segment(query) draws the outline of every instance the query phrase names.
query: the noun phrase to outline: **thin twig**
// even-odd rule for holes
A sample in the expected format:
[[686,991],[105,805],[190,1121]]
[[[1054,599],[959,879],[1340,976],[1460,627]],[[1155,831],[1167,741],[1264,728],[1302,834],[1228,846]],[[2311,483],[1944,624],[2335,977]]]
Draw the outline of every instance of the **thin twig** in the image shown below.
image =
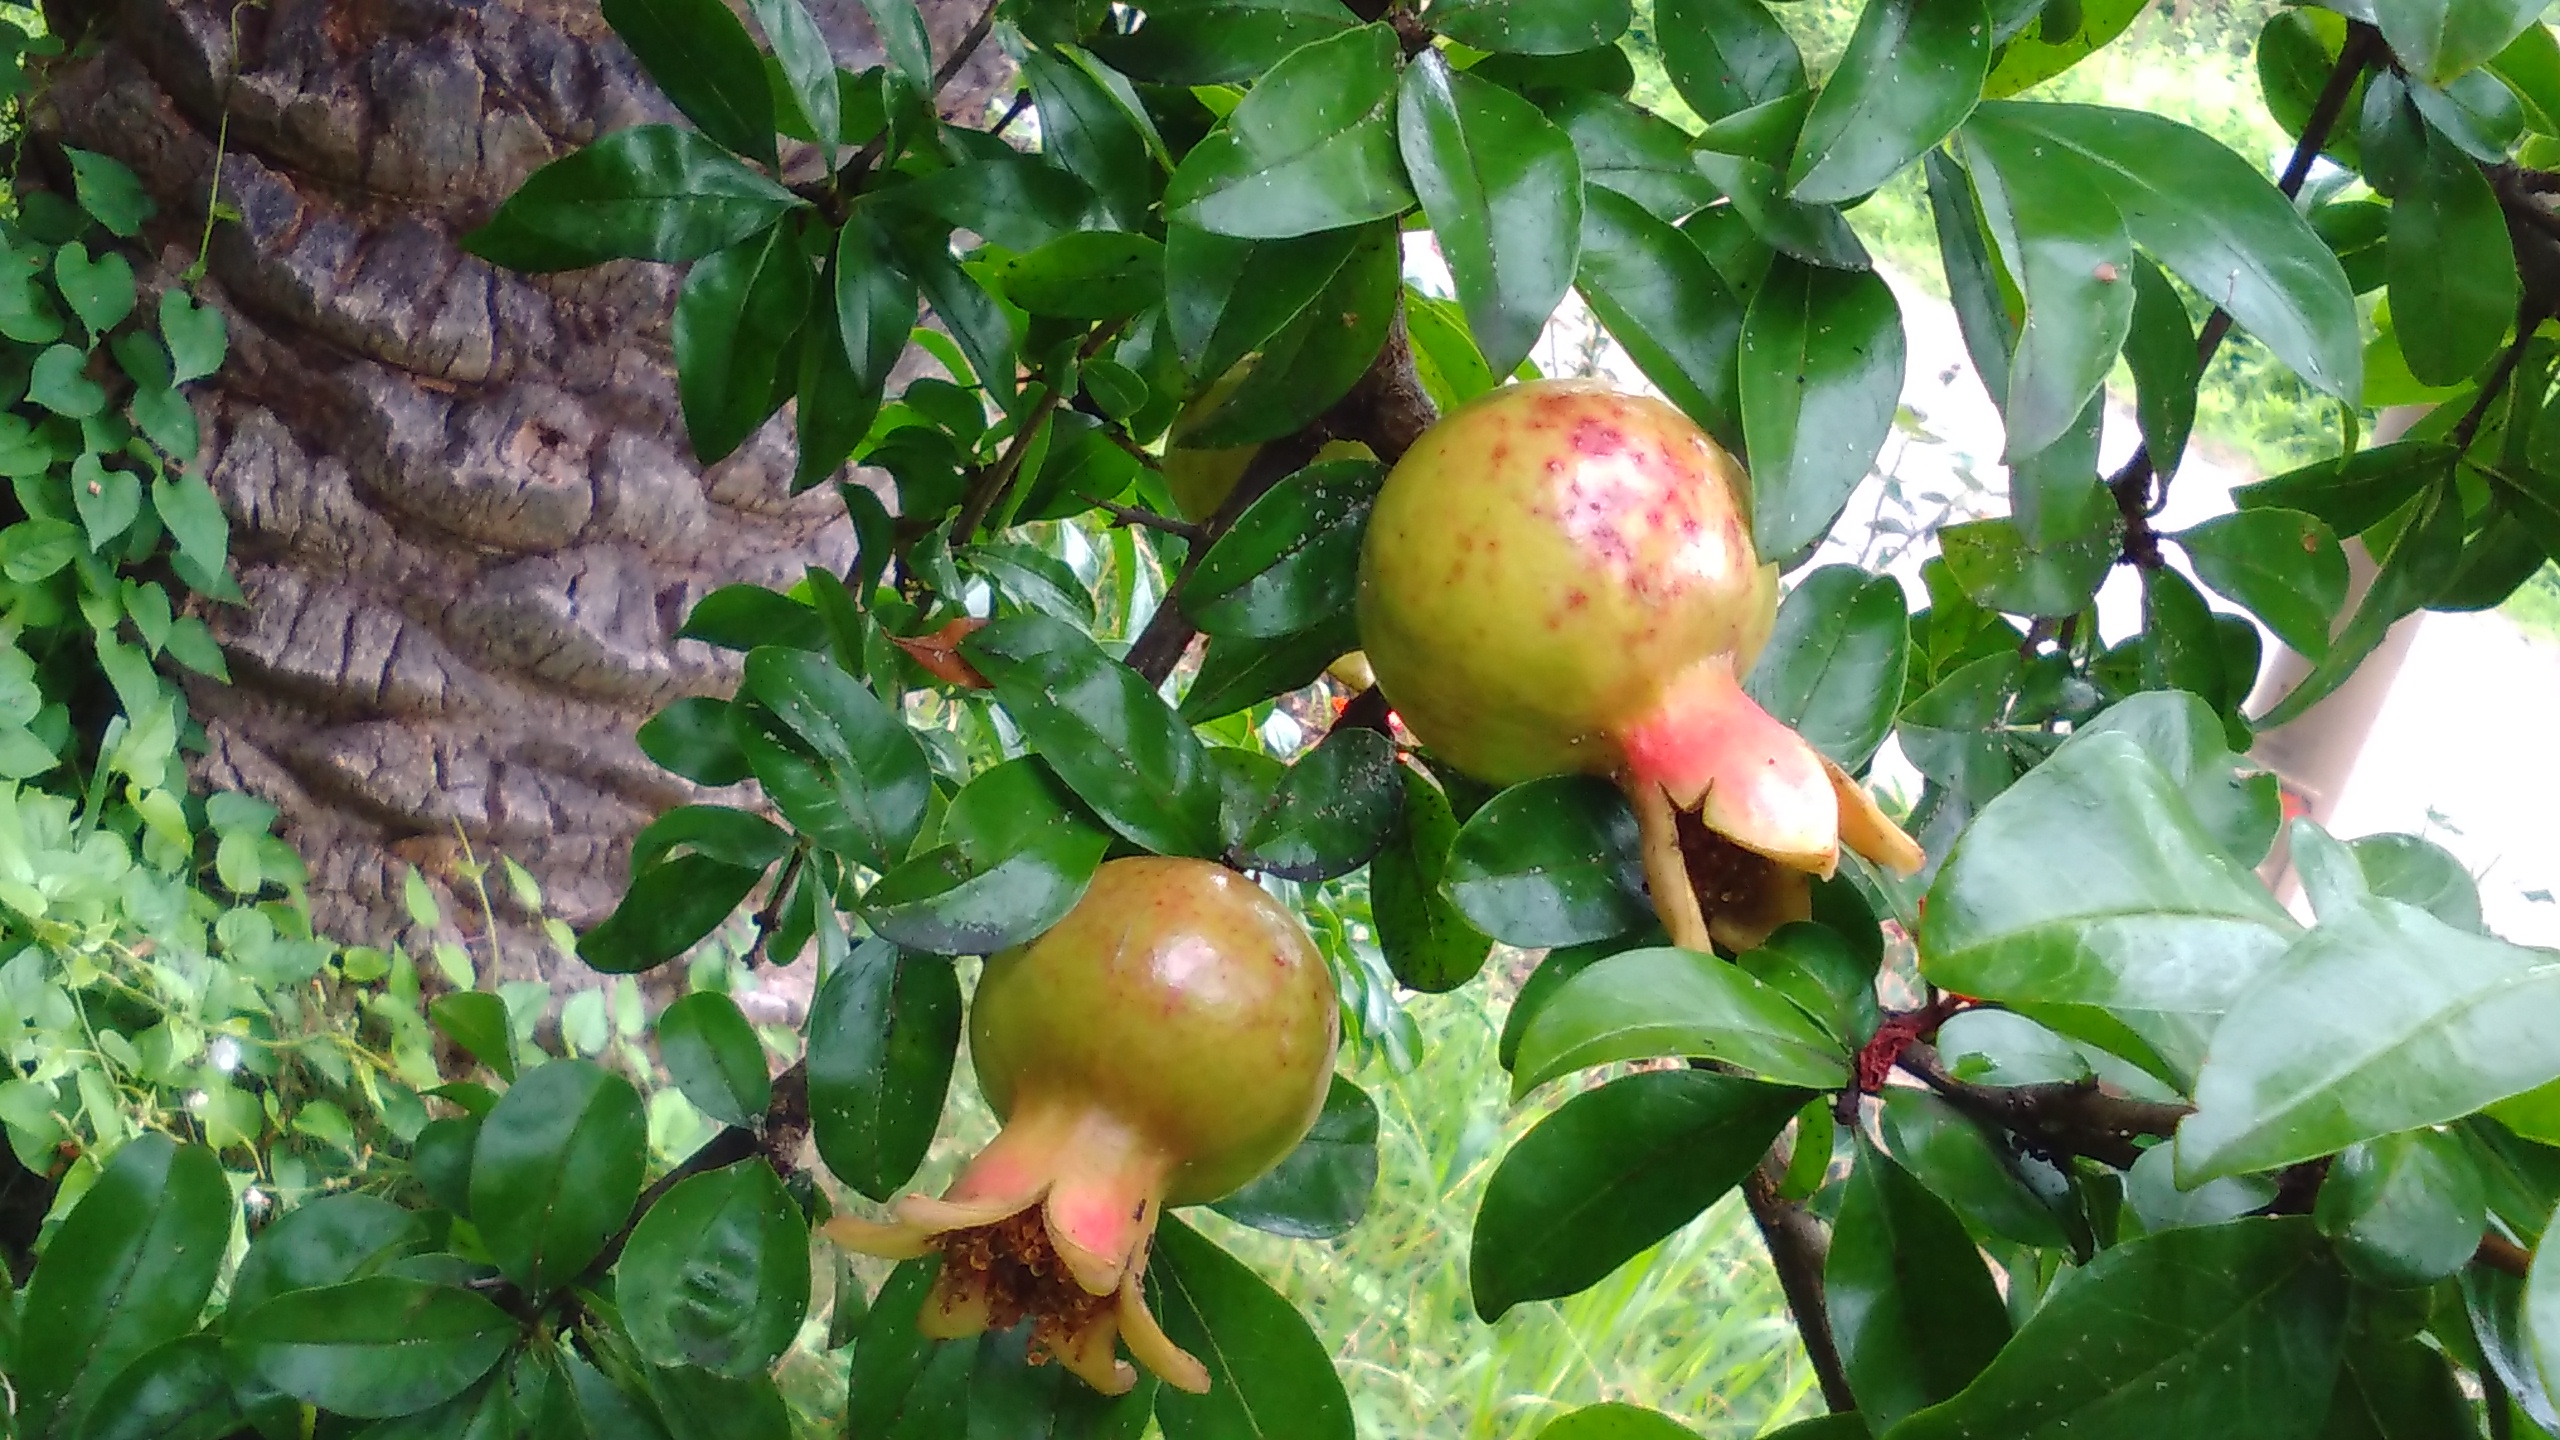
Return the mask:
[[2539,304],[2529,296],[2520,307],[2515,338],[2502,354],[2469,410],[2462,416],[2449,436],[2449,443],[2457,455],[2467,452],[2487,414],[2511,380],[2542,318]]
[[[2298,195],[2313,164],[2340,118],[2355,84],[2373,58],[2384,52],[2378,30],[2359,22],[2351,22],[2338,59],[2301,131],[2300,137],[2277,184],[2288,200]],[[2122,559],[2141,568],[2156,569],[2163,563],[2152,520],[2166,504],[2166,479],[2161,479],[2155,495],[2155,468],[2147,444],[2141,444],[2107,483],[2125,523]],[[2199,373],[2211,361],[2234,323],[2228,311],[2217,306],[2200,331],[2196,350]]]
[[2494,1230],[2483,1234],[2473,1257],[2473,1263],[2521,1279],[2528,1277],[2534,1254]]
[[1828,1319],[1823,1282],[1829,1237],[1818,1218],[1780,1194],[1778,1182],[1766,1160],[1747,1174],[1741,1187],[1749,1212],[1760,1231],[1829,1411],[1843,1414],[1857,1408]]
[[[1028,411],[997,461],[979,474],[950,533],[954,543],[962,543],[972,538],[1014,481],[1029,449],[1051,414],[1061,406],[1070,388],[1053,376],[1045,383],[1041,397]],[[1078,350],[1078,361],[1089,359],[1119,333],[1119,321],[1097,327]]]
[[1115,525],[1148,528],[1197,542],[1203,537],[1203,527],[1198,523],[1167,516],[1143,508],[1124,505],[1078,492],[1079,498],[1110,515]]
[[990,35],[998,7],[996,0],[990,0],[935,71],[932,78],[932,89],[936,97],[956,76]]

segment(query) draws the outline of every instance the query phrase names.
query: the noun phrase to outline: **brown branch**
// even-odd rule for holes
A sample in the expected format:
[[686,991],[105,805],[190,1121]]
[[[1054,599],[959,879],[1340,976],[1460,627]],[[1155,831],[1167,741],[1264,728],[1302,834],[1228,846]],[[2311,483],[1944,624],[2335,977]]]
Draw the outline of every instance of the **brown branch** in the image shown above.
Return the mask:
[[[2378,30],[2359,22],[2350,22],[2340,55],[2305,123],[2277,186],[2289,200],[2299,194],[2312,165],[2342,115],[2355,83],[2373,60],[2386,54]],[[2165,505],[2166,480],[2158,477],[2147,444],[2141,444],[2107,483],[2126,526],[2120,555],[2126,563],[2154,570],[2163,564],[2152,519]],[[2199,332],[2196,358],[2199,371],[2211,361],[2234,324],[2229,311],[2217,306]]]
[[934,98],[953,80],[990,35],[999,7],[995,0],[990,0],[933,73],[932,90]]
[[[1028,411],[996,462],[980,473],[967,495],[950,537],[955,545],[970,540],[1012,485],[1027,453],[1045,423],[1066,399],[1070,389],[1057,377],[1047,377],[1040,399]],[[1117,335],[1123,322],[1116,321],[1097,327],[1077,350],[1078,361],[1089,360]]]
[[2105,1091],[2095,1079],[2005,1087],[1984,1085],[1960,1079],[1948,1072],[1931,1045],[1914,1042],[1903,1051],[1899,1065],[1969,1117],[2012,1133],[2039,1152],[2054,1156],[2084,1156],[2120,1169],[2129,1168],[2144,1150],[2136,1139],[2169,1136],[2192,1107],[2139,1100]]
[[1164,515],[1143,508],[1124,505],[1078,492],[1078,497],[1111,516],[1116,526],[1132,526],[1154,530],[1198,542],[1204,533],[1201,524]]
[[2520,1279],[2527,1278],[2534,1259],[2533,1253],[2493,1230],[2483,1234],[2473,1257],[2473,1263]]
[[1830,1238],[1820,1221],[1803,1207],[1784,1198],[1767,1159],[1747,1174],[1741,1186],[1746,1205],[1762,1236],[1829,1411],[1842,1414],[1857,1409],[1828,1319],[1823,1281]]
[[2529,295],[2520,305],[2514,340],[2501,355],[2489,378],[2484,382],[2477,397],[2450,434],[2449,442],[2457,455],[2467,452],[2489,411],[2511,380],[2542,318],[2538,301]]

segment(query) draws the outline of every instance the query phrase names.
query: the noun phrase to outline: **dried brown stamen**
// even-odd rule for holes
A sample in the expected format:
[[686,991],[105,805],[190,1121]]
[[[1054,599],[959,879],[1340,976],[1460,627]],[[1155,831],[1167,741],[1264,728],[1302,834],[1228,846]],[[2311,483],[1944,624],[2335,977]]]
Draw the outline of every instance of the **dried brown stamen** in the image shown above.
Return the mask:
[[937,1291],[947,1310],[973,1297],[984,1299],[988,1329],[1008,1330],[1030,1317],[1034,1322],[1031,1349],[1032,1363],[1040,1363],[1064,1348],[1069,1338],[1114,1312],[1115,1296],[1092,1294],[1077,1283],[1050,1238],[1039,1208],[1035,1206],[989,1225],[945,1232],[932,1242],[943,1253],[944,1279]]
[[1751,911],[1763,903],[1772,885],[1787,871],[1778,862],[1749,850],[1708,828],[1698,812],[1683,810],[1675,813],[1675,832],[1684,863],[1702,909],[1710,916],[1723,911]]

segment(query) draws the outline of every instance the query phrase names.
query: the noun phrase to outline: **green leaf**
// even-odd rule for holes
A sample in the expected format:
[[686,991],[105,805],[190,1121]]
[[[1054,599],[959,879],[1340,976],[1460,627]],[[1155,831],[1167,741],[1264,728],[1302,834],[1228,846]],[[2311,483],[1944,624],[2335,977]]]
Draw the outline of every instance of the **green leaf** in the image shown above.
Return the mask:
[[[1549,1423],[1538,1432],[1537,1440],[1695,1440],[1695,1433],[1657,1412],[1621,1402],[1609,1402],[1580,1408]],[[1852,1416],[1846,1418],[1854,1428],[1856,1440],[1863,1440],[1867,1433]],[[1792,1434],[1802,1426],[1792,1426],[1771,1435]]]
[[1966,349],[1989,394],[2005,402],[2016,335],[2008,308],[2002,277],[1995,265],[1968,174],[1943,148],[1924,157],[1926,185],[1944,273]]
[[[876,870],[887,870],[906,853],[922,827],[931,794],[931,776],[923,749],[908,726],[866,686],[823,655],[797,649],[764,646],[747,655],[742,689],[763,705],[818,757],[824,788],[814,796],[797,784],[774,796],[785,817],[830,848]],[[782,747],[758,731],[743,737],[751,761],[770,790]]]
[[2487,1217],[2486,1190],[2477,1166],[2456,1137],[2443,1131],[2411,1130],[2348,1146],[2334,1158],[2319,1190],[2314,1221],[2331,1240],[2349,1271],[2367,1284],[2396,1289],[2421,1289],[2454,1274],[2470,1261],[2480,1242]]
[[1690,161],[1687,135],[1669,122],[1613,94],[1574,90],[1542,98],[1550,120],[1565,132],[1574,148],[1585,180],[1634,200],[1659,219],[1673,223],[1714,201],[1717,193]]
[[2144,1436],[2189,1433],[2195,1417],[2209,1416],[2212,1433],[2227,1440],[2274,1440],[2302,1435],[2312,1418],[2323,1413],[2336,1374],[2346,1294],[2306,1218],[2247,1219],[2220,1226],[2169,1230],[2105,1249],[2069,1285],[2055,1289],[1980,1376],[1954,1399],[1918,1413],[1894,1428],[1896,1440],[2060,1440],[2084,1436]]
[[2285,724],[2336,690],[2382,642],[2393,625],[2438,597],[2459,570],[2464,533],[2463,504],[2453,474],[2442,474],[2419,497],[2384,547],[2379,572],[2346,624],[2333,639],[2329,652],[2278,702],[2251,722],[2262,730]]
[[1387,25],[1369,25],[1305,45],[1271,68],[1219,128],[1195,146],[1174,172],[1164,194],[1166,218],[1222,234],[1251,238],[1287,238],[1398,215],[1415,202],[1398,158],[1393,113],[1397,79],[1395,34]]
[[2197,1112],[2181,1124],[2177,1144],[2180,1182],[2273,1168],[2395,1132],[2455,1118],[2560,1077],[2560,1045],[2539,1008],[2560,996],[2560,961],[2544,953],[2461,931],[2398,901],[2366,897],[2323,910],[2320,924],[2295,942],[2229,1010],[2196,1083]]
[[2048,164],[2079,167],[2112,200],[2133,240],[2195,289],[2214,298],[2249,332],[2316,389],[2352,401],[2362,389],[2362,342],[2352,293],[2335,257],[2283,195],[2245,159],[2198,131],[2152,114],[2091,106],[2002,101],[1982,103],[1967,124],[1968,142],[2048,150]]
[[807,1224],[769,1163],[754,1158],[684,1179],[658,1199],[636,1224],[615,1271],[623,1322],[640,1353],[659,1364],[698,1366],[732,1378],[760,1375],[789,1347],[805,1315],[811,1290]]
[[1458,827],[1452,806],[1440,787],[1418,766],[1401,768],[1403,828],[1370,863],[1371,909],[1380,947],[1399,984],[1431,994],[1458,988],[1482,969],[1493,942],[1473,925],[1442,889]]
[[748,8],[770,43],[775,68],[789,88],[787,97],[769,97],[767,104],[778,107],[785,99],[829,147],[839,141],[843,106],[843,87],[825,36],[803,0],[749,0]]
[[1101,35],[1093,41],[1098,52],[1121,70],[1142,79],[1181,85],[1231,84],[1253,79],[1302,46],[1358,26],[1359,20],[1337,0],[1162,0],[1148,9],[1146,24],[1135,33]]
[[298,1205],[259,1233],[243,1260],[226,1297],[226,1310],[245,1315],[269,1300],[291,1291],[322,1287],[364,1277],[428,1243],[428,1231],[418,1215],[370,1194],[348,1192],[318,1197]]
[[123,239],[139,237],[142,224],[157,208],[131,169],[109,156],[65,145],[61,151],[72,167],[75,195],[79,206],[109,232]]
[[1728,961],[1667,946],[1626,951],[1599,962],[1567,979],[1545,1000],[1522,1032],[1512,1090],[1516,1098],[1563,1074],[1617,1061],[1675,1056],[1712,1059],[1773,1083],[1833,1091],[1848,1082],[1848,1055],[1845,1046],[1785,996]]
[[1179,444],[1204,448],[1251,445],[1293,434],[1328,410],[1351,389],[1379,353],[1394,314],[1401,252],[1394,224],[1381,222],[1356,230],[1351,251],[1318,296],[1262,344],[1258,360],[1214,411],[1183,423]]
[[808,1024],[807,1066],[811,1123],[820,1155],[834,1175],[872,1199],[885,1201],[915,1173],[938,1127],[961,1029],[962,1004],[956,975],[947,960],[906,955],[893,945],[869,940],[833,966],[818,990]]
[[2542,1378],[2538,1352],[2544,1342],[2526,1331],[2527,1283],[2485,1267],[2473,1265],[2463,1272],[2459,1286],[2479,1357],[2486,1362],[2486,1370],[2504,1383],[2516,1407],[2547,1433],[2560,1429],[2560,1407],[2555,1407]]
[[1585,190],[1581,249],[1576,283],[1598,318],[1649,379],[1690,418],[1730,447],[1743,435],[1737,367],[1744,309],[1694,240],[1623,193],[1594,186]]
[[1313,683],[1334,661],[1360,646],[1355,621],[1347,613],[1308,631],[1267,640],[1209,636],[1201,665],[1180,705],[1180,714],[1190,723],[1203,724]]
[[912,84],[929,93],[933,86],[934,70],[927,30],[919,8],[910,0],[863,0],[863,7],[890,61]]
[[1793,40],[1759,0],[1656,0],[1653,33],[1662,50],[1662,62],[1674,88],[1700,118],[1709,122],[1807,88],[1804,62]]
[[1470,816],[1452,843],[1442,885],[1448,896],[1472,924],[1496,939],[1527,949],[1621,936],[1644,925],[1653,913],[1645,897],[1633,815],[1622,796],[1604,782],[1584,777],[1557,777],[1510,787]]
[[1296,761],[1228,856],[1231,862],[1246,870],[1266,872],[1292,881],[1313,882],[1347,874],[1369,863],[1384,845],[1402,810],[1403,796],[1394,743],[1382,732],[1360,727],[1337,727],[1319,744]]
[[897,203],[921,207],[954,227],[968,229],[1006,248],[1028,251],[1078,229],[1100,202],[1092,188],[1070,172],[1039,157],[1006,154],[965,162],[923,177],[894,192]]
[[[2296,928],[2249,869],[2225,853],[2201,824],[2179,784],[2125,732],[2102,730],[2072,740],[1981,810],[1947,857],[1929,893],[1918,936],[1923,974],[1934,984],[1967,995],[2017,1004],[2103,1007],[2118,1018],[2217,1016],[2278,961]],[[2059,1029],[2076,1034],[2072,1025],[2048,1018]]]
[[1753,476],[1753,530],[1757,551],[1767,556],[1789,556],[1819,540],[1871,467],[1893,423],[1906,362],[1899,306],[1882,278],[1871,271],[1837,271],[1780,259],[1751,301],[1741,332],[1740,410]]
[[[2014,1157],[2007,1136],[1996,1141],[1933,1092],[1895,1085],[1880,1092],[1881,1132],[1895,1160],[1969,1225],[1998,1238],[2040,1248],[2065,1249],[2071,1238],[2052,1201],[2021,1177],[2021,1166],[2044,1166],[2042,1161]],[[2060,1174],[2045,1166],[2044,1175],[2059,1183]]]
[[1311,465],[1286,478],[1256,500],[1203,555],[1179,597],[1184,611],[1206,633],[1251,638],[1276,638],[1309,630],[1349,610],[1356,589],[1359,554],[1369,515],[1386,472],[1375,461],[1339,460]]
[[2340,1375],[2321,1434],[2324,1440],[2478,1440],[2472,1404],[2462,1393],[2461,1384],[2446,1356],[2416,1340],[2375,1333],[2371,1328],[2357,1327],[2348,1332]]
[[917,315],[917,288],[887,260],[881,241],[866,220],[859,217],[843,225],[821,281],[818,306],[802,335],[796,393],[799,454],[793,482],[795,494],[835,474],[868,434],[878,413],[884,385],[903,352]]
[[1627,0],[1445,0],[1432,8],[1428,21],[1436,32],[1476,49],[1505,54],[1565,55],[1609,45],[1628,30],[1633,10]]
[[1863,197],[1906,168],[1954,130],[1974,106],[1991,61],[1991,23],[1980,0],[1928,4],[1918,0],[1875,0],[1863,7],[1846,50],[1808,113],[1787,178],[1793,199],[1808,203],[1840,203]]
[[505,1003],[498,995],[477,990],[440,995],[428,1006],[428,1018],[438,1030],[495,1073],[503,1081],[512,1083],[517,1077],[512,1030]]
[[749,238],[807,203],[697,133],[665,124],[619,130],[534,172],[483,227],[464,238],[466,250],[511,269],[541,272],[579,269],[618,257],[676,263],[695,261]]
[[753,583],[733,583],[716,589],[694,604],[676,636],[743,653],[764,645],[785,645],[804,650],[822,650],[830,643],[825,623],[810,604]]
[[757,45],[731,10],[719,0],[601,0],[602,17],[627,46],[662,93],[708,137],[733,152],[776,165],[776,119],[772,93]]
[[703,853],[688,853],[658,862],[637,873],[614,912],[578,939],[579,958],[598,970],[618,974],[641,972],[678,957],[730,917],[764,876],[763,868],[738,865]]
[[408,1415],[451,1400],[494,1367],[518,1338],[517,1322],[484,1298],[468,1290],[391,1275],[377,1275],[323,1288],[286,1293],[233,1320],[225,1337],[228,1351],[264,1384],[324,1410],[359,1418]]
[[1901,1167],[1861,1137],[1833,1227],[1822,1288],[1828,1319],[1859,1412],[1880,1432],[1889,1431],[1910,1414],[1956,1396],[1997,1357],[2011,1330],[2006,1307],[1975,1245],[1954,1212]]
[[97,416],[106,407],[105,389],[84,374],[88,361],[87,353],[69,344],[55,344],[41,353],[36,359],[27,382],[26,399],[66,419],[81,420]]
[[1164,294],[1163,245],[1144,235],[1102,230],[1071,232],[1003,263],[999,271],[1007,297],[1028,313],[1097,322],[1127,316],[1158,302]]
[[199,303],[182,290],[174,288],[163,291],[158,305],[162,338],[170,352],[174,366],[170,384],[177,385],[215,373],[227,350],[227,323],[222,311],[210,305]]
[[72,463],[70,479],[72,496],[92,552],[103,552],[139,517],[142,506],[142,487],[139,478],[129,471],[105,468],[94,454],[83,454]]
[[2010,38],[2001,50],[1981,90],[1985,100],[2011,97],[2066,71],[2119,36],[2146,8],[2147,0],[2079,0],[2071,9],[2058,11],[2048,7],[2026,12],[2035,15],[2077,15],[2077,21],[2057,35],[2044,25],[2033,25]]
[[2136,384],[2138,420],[2144,446],[2157,474],[2175,474],[2193,427],[2200,374],[2194,332],[2181,300],[2162,271],[2145,255],[2134,259],[2134,300],[2129,330],[2123,343],[2123,356]]
[[247,1424],[234,1397],[234,1381],[218,1338],[201,1332],[157,1347],[121,1370],[77,1434],[80,1440],[224,1440]]
[[659,1054],[673,1082],[688,1101],[710,1118],[730,1125],[751,1126],[761,1122],[771,1099],[771,1082],[762,1045],[737,1005],[724,993],[703,990],[683,997],[664,1008],[655,1025]]
[[1214,791],[1199,740],[1141,676],[1103,653],[1081,630],[1046,616],[1015,616],[993,622],[970,636],[962,651],[993,685],[995,694],[1031,745],[1112,829],[1157,854],[1209,857],[1221,852]]
[[1861,770],[1891,729],[1902,692],[1909,647],[1909,625],[1901,586],[1889,577],[1868,575],[1854,566],[1834,564],[1803,575],[1781,604],[1773,633],[1746,680],[1746,691],[1760,706],[1846,770]]
[[1563,1297],[1584,1290],[1694,1218],[1748,1174],[1807,1097],[1802,1091],[1691,1069],[1633,1074],[1575,1096],[1515,1144],[1488,1180],[1470,1243],[1469,1274],[1477,1313],[1490,1323],[1524,1301]]
[[62,298],[95,337],[103,335],[131,314],[136,300],[134,271],[123,255],[109,250],[92,260],[85,246],[76,241],[64,244],[55,255],[54,276]]
[[1206,380],[1224,375],[1316,304],[1356,256],[1367,231],[1353,227],[1282,240],[1240,240],[1187,225],[1168,225],[1165,256],[1167,313],[1188,371]]
[[[2039,453],[2069,432],[2109,374],[2130,328],[2135,299],[2133,239],[2095,170],[2069,160],[2048,160],[2039,134],[1994,122],[1966,127],[1962,143],[1984,219],[2024,297],[2026,313],[2012,356],[2004,412],[2008,433],[2005,455],[2014,462]],[[2042,543],[2053,538],[2052,530],[2029,524],[2029,533]]]
[[2501,203],[2477,163],[2430,129],[2420,161],[2403,178],[2389,217],[2388,276],[2393,313],[2426,320],[2399,329],[2400,348],[2413,376],[2430,385],[2452,385],[2469,377],[2495,355],[2515,318],[2520,282]]
[[1207,1394],[1195,1396],[1167,1388],[1158,1394],[1156,1418],[1168,1440],[1353,1440],[1352,1411],[1327,1349],[1293,1307],[1248,1268],[1169,1214],[1160,1220],[1146,1281],[1153,1310],[1170,1339],[1206,1364],[1211,1382]]
[[525,1075],[481,1122],[471,1162],[470,1211],[492,1258],[509,1279],[538,1297],[574,1280],[625,1221],[640,1191],[645,1157],[646,1125],[639,1097],[628,1081],[585,1060],[554,1060]]
[[761,869],[788,854],[793,842],[788,833],[754,813],[719,805],[684,805],[668,811],[642,829],[632,842],[632,867],[636,874],[681,848],[737,865]]
[[1032,939],[1065,914],[1081,898],[1112,839],[1078,805],[1073,794],[1037,759],[1025,757],[996,766],[975,778],[954,798],[943,819],[944,846],[920,855],[883,877],[863,898],[862,917],[879,934],[907,948],[933,954],[986,954]]
[[2436,441],[2408,440],[2357,451],[2336,459],[2316,462],[2265,480],[2234,488],[2234,499],[2244,510],[2269,508],[2297,510],[2317,516],[2339,537],[2357,535],[2369,530],[2420,493],[2427,483],[2444,475],[2454,457],[2448,446]]
[[2117,542],[2112,526],[2103,526],[2041,550],[2028,541],[2015,518],[1997,518],[1944,526],[1938,534],[1949,571],[1970,598],[1987,609],[2029,616],[2066,617],[2085,610],[2117,557]]
[[2409,834],[2378,834],[2347,842],[2359,865],[2365,884],[2376,895],[2424,910],[2455,929],[2486,934],[2477,886],[2459,859],[2433,842]]
[[1348,1233],[1365,1215],[1378,1175],[1378,1112],[1375,1103],[1355,1081],[1336,1075],[1312,1130],[1276,1167],[1211,1207],[1229,1218],[1261,1230],[1293,1239],[1326,1240]]
[[2313,515],[2276,508],[2250,508],[2212,519],[2173,536],[2186,551],[2200,581],[2255,613],[2288,647],[2316,660],[2328,652],[2331,628],[2347,595],[2349,566],[2331,530]]
[[1023,67],[1040,117],[1043,148],[1095,191],[1105,216],[1122,231],[1153,230],[1160,144],[1152,136],[1125,81],[1078,56],[1035,49],[1024,56]]
[[792,226],[777,226],[697,262],[688,272],[676,303],[673,331],[679,393],[688,436],[697,460],[708,466],[728,456],[778,409],[784,398],[782,360],[809,310],[814,278]]
[[1693,164],[1726,194],[1731,211],[1740,215],[1753,233],[1770,247],[1809,265],[1852,271],[1870,269],[1873,261],[1840,209],[1798,202],[1782,194],[1783,180],[1779,172],[1759,159],[1702,148],[1694,153]]
[[2441,86],[2496,56],[2540,17],[2542,9],[2523,0],[2375,0],[2371,12],[2395,58],[2424,80]]
[[2276,777],[2241,760],[2228,749],[2228,732],[2220,716],[2197,696],[2158,692],[2131,696],[2078,727],[2078,733],[2118,732],[2132,738],[2182,791],[2186,803],[2206,832],[2234,858],[2252,865],[2265,856],[2281,822]]
[[55,1230],[17,1305],[17,1342],[11,1366],[20,1434],[73,1435],[119,1373],[135,1359],[192,1329],[221,1268],[235,1207],[215,1152],[203,1146],[179,1146],[155,1132],[127,1141]]
[[[1450,70],[1436,51],[1426,51],[1407,66],[1399,92],[1397,126],[1404,162],[1448,264],[1472,333],[1492,371],[1508,374],[1525,358],[1575,276],[1582,231],[1582,176],[1572,141],[1527,102],[1496,85]],[[1476,0],[1477,5],[1527,9],[1529,0]]]

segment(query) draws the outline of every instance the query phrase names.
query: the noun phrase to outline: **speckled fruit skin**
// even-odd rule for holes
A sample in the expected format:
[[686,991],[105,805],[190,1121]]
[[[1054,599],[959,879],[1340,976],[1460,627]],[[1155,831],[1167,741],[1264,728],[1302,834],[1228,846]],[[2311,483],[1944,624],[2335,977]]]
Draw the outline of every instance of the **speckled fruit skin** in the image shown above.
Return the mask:
[[1587,381],[1534,381],[1493,391],[1448,414],[1409,451],[1389,476],[1368,524],[1358,592],[1359,632],[1380,684],[1403,721],[1425,743],[1477,779],[1501,785],[1559,773],[1608,773],[1621,768],[1623,731],[1656,708],[1665,682],[1707,656],[1730,655],[1735,673],[1747,672],[1774,625],[1777,569],[1760,563],[1750,543],[1748,480],[1738,463],[1672,406]]
[[990,958],[971,1006],[971,1051],[982,1091],[1001,1119],[1032,1100],[1092,1107],[1132,1127],[1138,1140],[1172,1163],[1163,1201],[1172,1205],[1204,1203],[1231,1193],[1276,1165],[1311,1129],[1329,1088],[1339,1037],[1338,1005],[1330,971],[1295,917],[1251,880],[1214,862],[1135,856],[1106,863],[1069,916],[1035,941]]

